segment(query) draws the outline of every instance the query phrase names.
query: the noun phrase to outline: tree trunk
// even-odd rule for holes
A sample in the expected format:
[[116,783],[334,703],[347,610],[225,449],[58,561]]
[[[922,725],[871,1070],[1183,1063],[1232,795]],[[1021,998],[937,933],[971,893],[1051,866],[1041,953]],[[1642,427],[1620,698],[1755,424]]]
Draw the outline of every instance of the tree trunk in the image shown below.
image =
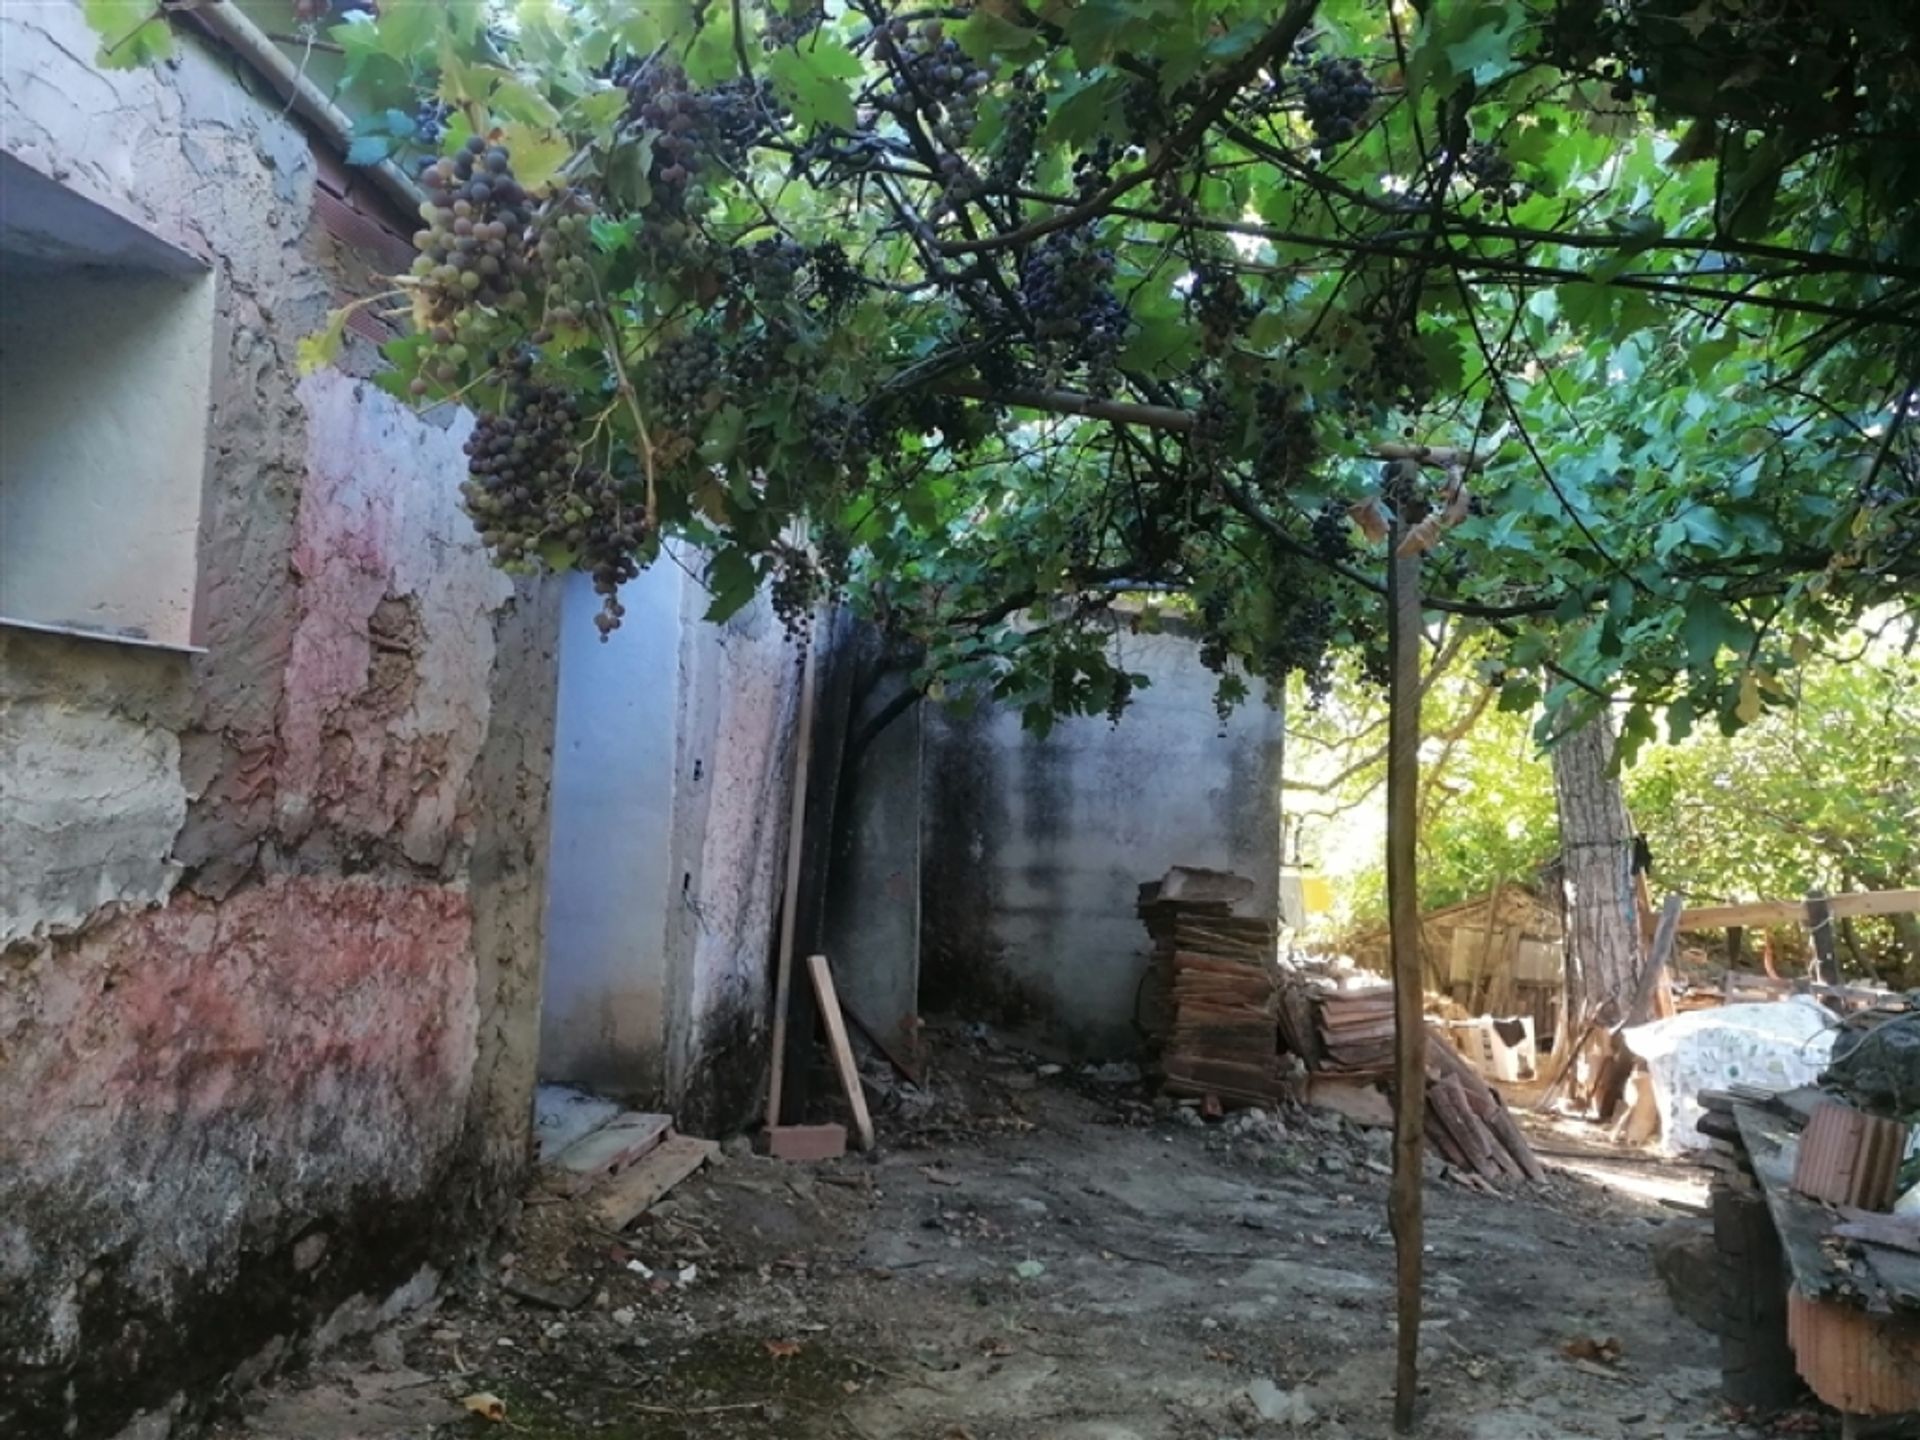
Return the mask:
[[1893,929],[1905,953],[1909,969],[1920,970],[1920,919],[1910,913],[1889,917]]
[[1632,868],[1632,832],[1619,778],[1611,768],[1615,744],[1610,720],[1604,711],[1582,728],[1564,737],[1551,752],[1560,830],[1567,941],[1567,1007],[1574,1033],[1597,1014],[1612,1022],[1624,1016],[1638,970],[1640,949]]

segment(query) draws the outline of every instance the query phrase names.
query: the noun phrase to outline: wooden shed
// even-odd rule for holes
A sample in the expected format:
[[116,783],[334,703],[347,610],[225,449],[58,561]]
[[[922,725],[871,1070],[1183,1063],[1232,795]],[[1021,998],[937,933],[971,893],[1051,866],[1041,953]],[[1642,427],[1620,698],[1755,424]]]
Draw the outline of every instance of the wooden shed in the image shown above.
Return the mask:
[[[1556,906],[1525,886],[1509,884],[1483,896],[1427,912],[1422,918],[1423,961],[1430,992],[1447,996],[1471,1015],[1531,1015],[1537,1035],[1545,1040],[1555,1035],[1564,1001],[1563,932]],[[1387,975],[1390,971],[1387,930],[1383,927],[1355,934],[1338,946],[1362,967]]]

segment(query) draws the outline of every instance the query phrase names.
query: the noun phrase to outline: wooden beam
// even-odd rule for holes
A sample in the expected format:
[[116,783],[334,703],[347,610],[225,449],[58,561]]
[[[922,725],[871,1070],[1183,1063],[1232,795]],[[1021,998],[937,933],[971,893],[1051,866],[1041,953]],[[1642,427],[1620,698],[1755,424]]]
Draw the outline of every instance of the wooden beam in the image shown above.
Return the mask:
[[780,1125],[791,982],[812,737],[818,637],[809,638],[802,672],[789,817],[785,875],[777,956],[766,1126],[771,1129]]
[[869,1151],[875,1143],[875,1134],[827,958],[821,954],[814,954],[807,961],[816,998],[828,1036],[830,1050],[852,1114],[859,1148]]
[[1839,979],[1838,961],[1833,930],[1834,918],[1829,897],[1817,890],[1808,894],[1805,901],[1805,923],[1815,949],[1816,961],[1814,976],[1816,981],[1829,985],[1837,984]]
[[[1717,906],[1691,908],[1680,912],[1679,928],[1684,931],[1729,927],[1756,928],[1780,924],[1803,924],[1806,920],[1805,900],[1772,901],[1766,900]],[[1826,898],[1830,915],[1835,919],[1883,916],[1920,912],[1920,888],[1848,893]]]
[[1427,1099],[1422,924],[1417,883],[1418,777],[1420,734],[1420,555],[1399,553],[1407,526],[1396,520],[1390,541],[1388,578],[1389,706],[1386,867],[1395,1015],[1393,1163],[1389,1207],[1396,1252],[1397,1358],[1393,1425],[1401,1434],[1413,1429],[1418,1392],[1418,1359],[1423,1290],[1423,1138]]

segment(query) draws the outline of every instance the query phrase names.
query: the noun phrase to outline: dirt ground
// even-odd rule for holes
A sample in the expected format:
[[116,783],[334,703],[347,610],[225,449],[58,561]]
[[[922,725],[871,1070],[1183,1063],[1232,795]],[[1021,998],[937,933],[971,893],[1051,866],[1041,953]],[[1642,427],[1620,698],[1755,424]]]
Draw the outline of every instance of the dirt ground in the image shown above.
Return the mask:
[[[232,1440],[394,1440],[484,1433],[647,1440],[1251,1440],[1306,1432],[1326,1440],[1387,1435],[1393,1358],[1392,1246],[1385,1224],[1387,1138],[1318,1111],[1209,1123],[1148,1104],[1142,1091],[1036,1061],[976,1031],[948,1041],[927,1089],[882,1118],[878,1153],[804,1167],[755,1158],[738,1143],[620,1238],[593,1231],[574,1204],[533,1193],[510,1245],[405,1328],[247,1400],[222,1434]],[[1736,1424],[1718,1400],[1714,1339],[1676,1312],[1649,1260],[1649,1239],[1675,1216],[1674,1197],[1704,1198],[1696,1170],[1597,1156],[1555,1160],[1551,1183],[1518,1196],[1488,1196],[1436,1175],[1428,1187],[1428,1305],[1424,1331],[1424,1435],[1432,1440],[1719,1437],[1768,1433]],[[508,1293],[537,1281],[584,1303],[559,1311]],[[463,1413],[459,1400],[479,1392],[505,1401],[504,1422]],[[1542,1148],[1571,1150],[1568,1135],[1543,1133]]]

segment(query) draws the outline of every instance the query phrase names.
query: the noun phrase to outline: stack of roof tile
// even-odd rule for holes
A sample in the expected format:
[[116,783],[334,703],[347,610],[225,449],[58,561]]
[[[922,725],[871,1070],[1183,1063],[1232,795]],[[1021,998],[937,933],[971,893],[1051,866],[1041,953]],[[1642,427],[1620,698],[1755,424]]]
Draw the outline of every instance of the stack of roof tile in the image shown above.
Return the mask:
[[1139,913],[1154,940],[1153,961],[1146,981],[1150,1030],[1161,1043],[1161,1061],[1167,1092],[1255,1105],[1273,1105],[1286,1090],[1278,1043],[1279,972],[1276,961],[1277,927],[1273,918],[1244,916],[1233,912],[1253,891],[1252,881],[1224,872],[1175,867],[1160,881],[1140,886]]

